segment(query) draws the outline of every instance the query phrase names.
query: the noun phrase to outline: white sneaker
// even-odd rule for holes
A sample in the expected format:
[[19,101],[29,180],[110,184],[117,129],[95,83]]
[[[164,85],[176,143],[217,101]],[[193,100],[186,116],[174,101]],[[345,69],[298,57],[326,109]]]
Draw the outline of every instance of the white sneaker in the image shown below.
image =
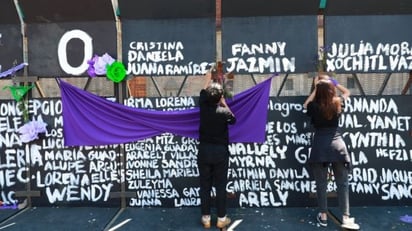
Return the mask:
[[217,228],[221,229],[227,226],[231,223],[231,219],[229,217],[225,217],[225,219],[222,219],[218,218],[217,225],[216,223]]
[[205,229],[209,229],[211,226],[211,220],[210,216],[202,216],[201,221],[202,224]]
[[359,225],[355,223],[355,218],[351,218],[347,217],[349,218],[345,218],[342,220],[342,224],[341,227],[345,229],[354,230],[359,230],[360,228],[360,226]]

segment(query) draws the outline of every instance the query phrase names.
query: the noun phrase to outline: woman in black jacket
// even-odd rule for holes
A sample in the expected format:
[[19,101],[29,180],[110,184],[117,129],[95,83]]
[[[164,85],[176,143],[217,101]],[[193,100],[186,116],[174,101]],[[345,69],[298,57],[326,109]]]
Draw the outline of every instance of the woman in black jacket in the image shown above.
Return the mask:
[[[327,227],[327,186],[328,182],[327,178],[329,165],[332,167],[336,182],[339,204],[342,214],[342,228],[357,230],[360,226],[354,222],[354,218],[349,217],[349,191],[348,176],[351,163],[350,157],[343,139],[338,127],[339,118],[342,112],[342,101],[346,100],[350,94],[349,90],[326,76],[322,75],[314,79],[315,88],[303,105],[307,109],[307,113],[311,118],[311,122],[315,129],[309,162],[313,172],[317,189],[317,200],[320,211],[317,216],[318,226]],[[342,97],[337,96],[336,89],[339,89]]]
[[220,228],[226,227],[231,221],[226,214],[226,189],[228,168],[229,156],[228,143],[229,145],[229,132],[228,125],[236,123],[236,118],[227,105],[223,96],[223,90],[220,84],[211,81],[212,74],[210,72],[206,74],[206,82],[204,87],[201,91],[199,100],[200,112],[199,143],[197,160],[200,178],[200,189],[201,209],[202,217],[201,222],[205,228],[210,228],[211,224],[211,197],[212,185],[216,190],[216,203],[218,220],[216,226]]

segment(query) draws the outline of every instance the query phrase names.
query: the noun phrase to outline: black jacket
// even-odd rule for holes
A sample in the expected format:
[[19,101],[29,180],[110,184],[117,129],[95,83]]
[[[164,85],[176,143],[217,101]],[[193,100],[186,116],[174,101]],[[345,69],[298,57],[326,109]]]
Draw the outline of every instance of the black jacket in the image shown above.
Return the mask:
[[207,95],[206,90],[202,89],[200,93],[199,103],[200,109],[200,116],[199,139],[200,143],[204,143],[219,144],[228,145],[229,141],[229,132],[228,125],[236,123],[236,118],[232,114],[227,108],[216,105],[210,105],[207,100]]

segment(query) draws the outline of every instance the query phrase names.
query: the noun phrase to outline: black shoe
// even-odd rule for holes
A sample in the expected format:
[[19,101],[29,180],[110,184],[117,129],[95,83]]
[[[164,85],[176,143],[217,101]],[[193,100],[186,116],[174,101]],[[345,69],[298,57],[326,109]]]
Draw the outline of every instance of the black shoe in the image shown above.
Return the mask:
[[317,222],[318,226],[325,227],[327,227],[327,220],[322,220],[321,218],[321,214],[320,212],[317,216]]

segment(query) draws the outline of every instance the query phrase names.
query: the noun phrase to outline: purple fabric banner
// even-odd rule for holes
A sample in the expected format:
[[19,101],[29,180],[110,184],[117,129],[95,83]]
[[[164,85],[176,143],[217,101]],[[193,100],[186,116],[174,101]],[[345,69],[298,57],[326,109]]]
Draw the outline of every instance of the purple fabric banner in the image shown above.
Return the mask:
[[[199,117],[199,108],[175,111],[161,111],[133,108],[124,105],[109,101],[101,97],[80,89],[65,82],[60,79],[61,98],[63,106],[63,124],[64,142],[66,146],[84,146],[103,145],[125,143],[147,138],[166,133],[194,138],[198,139]],[[255,86],[235,96],[230,100],[226,101],[237,119],[237,123],[230,127],[230,142],[264,142],[266,137],[265,130],[267,119],[267,112],[271,82],[272,77]]]

